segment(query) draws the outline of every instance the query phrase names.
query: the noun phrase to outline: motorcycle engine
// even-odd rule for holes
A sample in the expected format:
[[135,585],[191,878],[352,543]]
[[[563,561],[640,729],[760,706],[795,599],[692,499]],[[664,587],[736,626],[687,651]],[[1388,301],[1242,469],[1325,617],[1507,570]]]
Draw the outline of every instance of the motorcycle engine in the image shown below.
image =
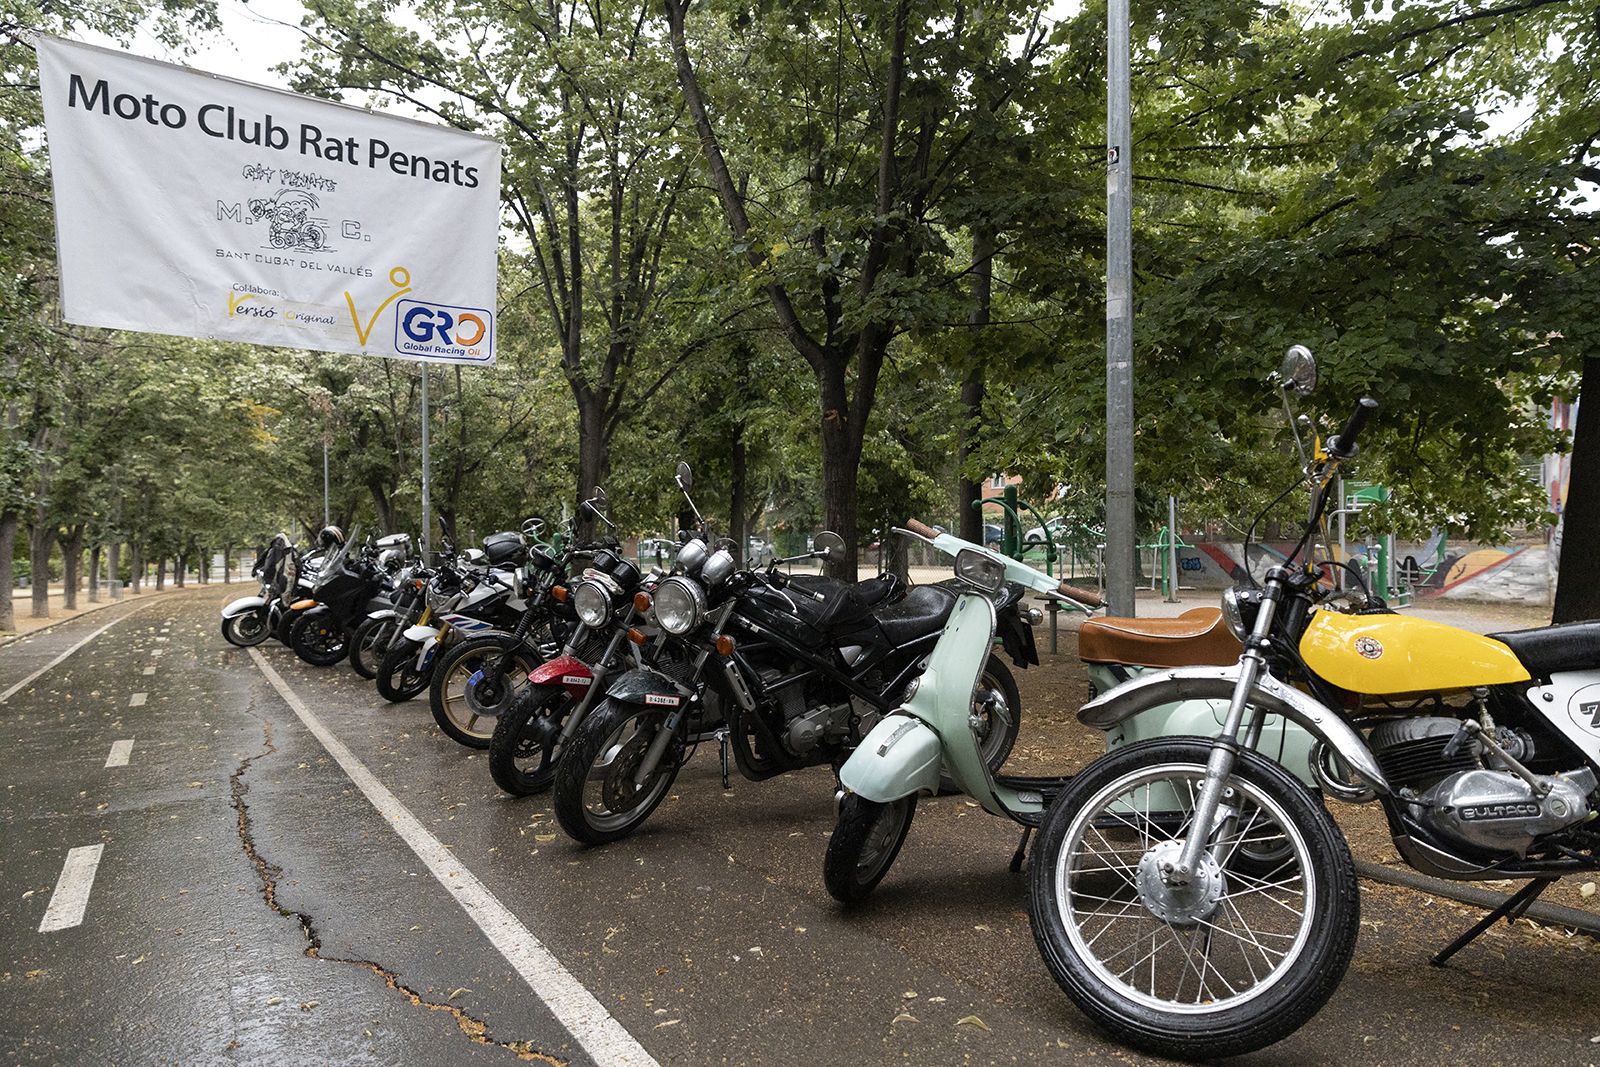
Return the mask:
[[[1394,720],[1375,727],[1369,738],[1380,765],[1401,799],[1409,803],[1417,820],[1444,839],[1473,849],[1524,856],[1537,838],[1587,820],[1593,810],[1589,797],[1598,788],[1595,773],[1587,767],[1563,774],[1537,776],[1549,790],[1542,795],[1520,776],[1505,768],[1473,738],[1451,746],[1462,724],[1456,719],[1441,716]],[[1501,727],[1494,739],[1513,757],[1523,762],[1533,755],[1533,739],[1524,732]]]

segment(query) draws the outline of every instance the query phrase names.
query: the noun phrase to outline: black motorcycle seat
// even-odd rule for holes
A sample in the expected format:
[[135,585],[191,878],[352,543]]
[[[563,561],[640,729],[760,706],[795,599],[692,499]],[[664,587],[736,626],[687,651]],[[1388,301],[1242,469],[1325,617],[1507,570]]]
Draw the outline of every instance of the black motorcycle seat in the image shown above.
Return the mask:
[[913,588],[900,600],[875,612],[874,616],[884,637],[891,645],[899,646],[942,630],[957,598],[957,592],[943,585],[921,585]]
[[821,575],[790,575],[789,584],[810,594],[820,594],[830,599],[837,596],[853,596],[861,606],[870,608],[884,601],[895,589],[897,580],[888,576],[878,576],[852,584]]
[[1488,636],[1509,646],[1530,674],[1536,677],[1547,677],[1553,673],[1600,668],[1600,621],[1585,621],[1518,631],[1495,633]]

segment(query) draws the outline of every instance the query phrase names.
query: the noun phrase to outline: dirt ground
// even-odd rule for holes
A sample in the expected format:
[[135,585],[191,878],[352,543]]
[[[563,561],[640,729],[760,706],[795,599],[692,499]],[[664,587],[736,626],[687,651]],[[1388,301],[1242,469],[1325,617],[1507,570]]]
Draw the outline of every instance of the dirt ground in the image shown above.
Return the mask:
[[[1023,727],[1006,770],[1017,773],[1045,774],[1075,772],[1105,751],[1101,733],[1078,724],[1076,713],[1087,698],[1088,678],[1083,664],[1076,658],[1077,633],[1063,626],[1059,638],[1058,654],[1053,657],[1041,647],[1042,665],[1015,672],[1023,703]],[[1377,804],[1355,805],[1334,801],[1328,806],[1347,838],[1354,857],[1393,868],[1410,870],[1400,859],[1391,839],[1381,808]],[[1593,877],[1571,877],[1563,879],[1543,893],[1542,900],[1600,914],[1600,893],[1595,893]],[[1521,884],[1510,880],[1471,883],[1494,891],[1514,892]],[[1584,896],[1584,886],[1590,886],[1590,895]]]

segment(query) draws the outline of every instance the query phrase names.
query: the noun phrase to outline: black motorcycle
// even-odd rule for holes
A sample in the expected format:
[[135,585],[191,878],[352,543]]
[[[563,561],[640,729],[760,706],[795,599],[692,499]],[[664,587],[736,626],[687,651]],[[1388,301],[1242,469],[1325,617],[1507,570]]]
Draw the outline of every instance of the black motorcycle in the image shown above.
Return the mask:
[[386,607],[388,602],[384,597],[384,573],[370,544],[363,546],[361,551],[353,552],[348,541],[324,560],[311,592],[316,605],[301,610],[290,628],[290,645],[301,659],[314,666],[330,666],[344,658],[349,652],[355,627],[372,612]]

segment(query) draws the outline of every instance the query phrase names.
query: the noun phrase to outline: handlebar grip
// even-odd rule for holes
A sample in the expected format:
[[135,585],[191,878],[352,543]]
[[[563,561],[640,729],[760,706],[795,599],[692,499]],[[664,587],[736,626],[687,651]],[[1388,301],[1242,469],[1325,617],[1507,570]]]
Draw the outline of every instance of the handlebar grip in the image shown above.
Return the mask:
[[938,536],[937,531],[918,520],[907,518],[904,528],[919,536],[932,540]]
[[1347,458],[1354,454],[1357,438],[1369,419],[1379,406],[1377,401],[1370,397],[1362,397],[1339,434],[1329,443],[1328,452],[1340,458]]
[[1100,594],[1073,586],[1064,581],[1059,584],[1058,591],[1061,595],[1082,603],[1089,607],[1096,608],[1104,606],[1104,599]]

